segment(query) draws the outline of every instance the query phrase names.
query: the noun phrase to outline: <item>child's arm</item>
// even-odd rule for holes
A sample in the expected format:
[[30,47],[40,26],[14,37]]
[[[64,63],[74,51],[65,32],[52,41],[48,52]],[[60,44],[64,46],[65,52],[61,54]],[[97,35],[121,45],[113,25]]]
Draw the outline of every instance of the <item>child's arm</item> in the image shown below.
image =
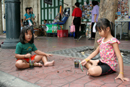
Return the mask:
[[92,59],[94,57],[99,53],[99,45],[96,50],[92,53],[85,59],[82,61],[81,62],[82,65],[84,66],[87,62],[88,61]]
[[38,50],[34,51],[34,52],[39,55],[48,56],[46,57],[53,56],[51,54],[47,54],[39,50]]
[[114,43],[113,46],[114,49],[117,57],[118,59],[120,71],[119,74],[115,79],[119,79],[118,78],[122,80],[123,81],[129,81],[129,79],[128,78],[124,78],[124,70],[123,61],[119,48],[117,43]]
[[16,54],[15,53],[15,58],[21,59],[26,58],[30,58],[31,56],[31,54],[29,53],[24,55]]

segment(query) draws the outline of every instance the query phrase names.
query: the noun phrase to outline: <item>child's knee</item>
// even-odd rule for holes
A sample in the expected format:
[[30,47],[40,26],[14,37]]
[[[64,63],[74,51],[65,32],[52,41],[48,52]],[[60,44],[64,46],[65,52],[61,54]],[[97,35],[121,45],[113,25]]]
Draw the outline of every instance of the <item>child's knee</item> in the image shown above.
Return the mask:
[[48,57],[45,56],[43,56],[41,57],[46,59]]
[[15,64],[16,67],[18,68],[22,68],[22,63],[19,61],[18,60]]
[[94,69],[95,68],[90,68],[88,71],[89,75],[94,76],[96,73]]

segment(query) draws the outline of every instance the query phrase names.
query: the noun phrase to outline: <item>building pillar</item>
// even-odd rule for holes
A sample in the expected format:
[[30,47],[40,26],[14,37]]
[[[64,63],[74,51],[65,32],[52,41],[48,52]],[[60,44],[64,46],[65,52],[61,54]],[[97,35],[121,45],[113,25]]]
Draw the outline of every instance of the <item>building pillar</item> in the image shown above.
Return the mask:
[[19,42],[20,28],[20,0],[5,0],[5,11],[6,25],[6,38],[4,42],[1,46],[3,49],[14,49],[15,48],[17,43]]
[[2,0],[0,0],[0,34],[4,33],[3,32],[2,21]]

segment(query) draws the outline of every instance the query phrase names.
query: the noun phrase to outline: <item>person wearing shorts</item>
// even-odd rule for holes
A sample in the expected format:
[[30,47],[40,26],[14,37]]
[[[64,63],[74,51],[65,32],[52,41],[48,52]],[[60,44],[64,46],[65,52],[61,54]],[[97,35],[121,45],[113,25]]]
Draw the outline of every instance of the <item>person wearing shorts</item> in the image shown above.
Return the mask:
[[100,66],[102,70],[102,71],[101,75],[105,75],[113,73],[115,73],[114,69],[113,71],[112,69],[108,64],[104,63],[103,63],[100,61],[99,60],[98,66]]

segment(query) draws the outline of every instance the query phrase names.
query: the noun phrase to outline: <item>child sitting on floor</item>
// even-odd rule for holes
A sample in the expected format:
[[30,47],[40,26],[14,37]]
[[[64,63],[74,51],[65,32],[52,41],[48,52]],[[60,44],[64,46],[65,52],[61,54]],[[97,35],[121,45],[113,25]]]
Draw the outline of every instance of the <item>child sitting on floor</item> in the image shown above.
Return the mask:
[[[51,54],[47,54],[43,52],[38,50],[34,44],[34,38],[33,33],[30,27],[24,27],[21,32],[20,37],[20,42],[16,45],[16,49],[15,54],[16,52],[15,56],[17,59],[16,64],[15,62],[15,66],[19,69],[23,69],[31,67],[29,65],[29,58],[31,58],[31,60],[34,60],[34,66],[39,66],[39,67],[43,65],[41,63],[37,63],[42,60],[42,61],[44,64],[44,66],[50,66],[54,65],[54,60],[50,62],[47,61],[47,57],[53,56]],[[33,55],[33,57],[30,53],[33,51],[38,55]]]
[[[104,18],[101,19],[97,22],[96,29],[99,33],[99,34],[102,38],[97,41],[99,45],[95,51],[89,56],[87,57],[89,58],[84,59],[81,63],[84,67],[85,65],[88,70],[88,75],[93,76],[99,76],[109,74],[116,72],[117,64],[116,57],[118,58],[119,64],[119,75],[115,78],[117,79],[121,79],[123,81],[129,81],[129,79],[124,77],[123,62],[123,61],[118,45],[119,44],[121,43],[115,38],[112,36],[114,35],[112,31],[113,31],[113,23],[111,23],[108,19]],[[101,59],[99,60],[90,60],[98,54],[99,52],[100,54]]]

